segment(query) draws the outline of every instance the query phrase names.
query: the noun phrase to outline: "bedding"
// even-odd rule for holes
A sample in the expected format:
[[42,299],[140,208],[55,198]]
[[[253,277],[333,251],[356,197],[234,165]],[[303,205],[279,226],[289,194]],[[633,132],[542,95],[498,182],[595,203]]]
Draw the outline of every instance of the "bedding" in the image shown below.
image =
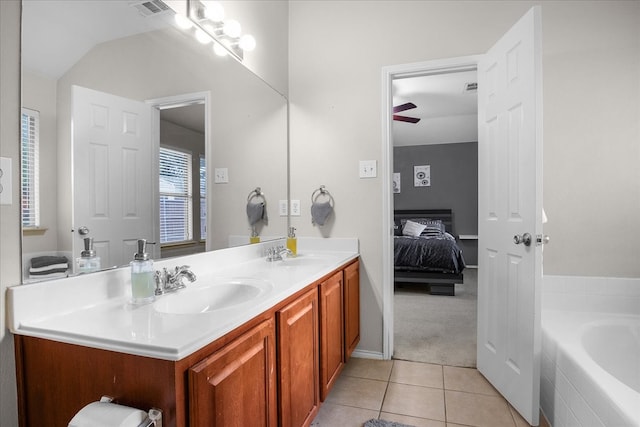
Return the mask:
[[459,274],[465,268],[465,264],[461,249],[457,245],[454,237],[445,231],[440,234],[435,235],[405,236],[394,236],[394,267],[396,270],[409,271],[424,271]]

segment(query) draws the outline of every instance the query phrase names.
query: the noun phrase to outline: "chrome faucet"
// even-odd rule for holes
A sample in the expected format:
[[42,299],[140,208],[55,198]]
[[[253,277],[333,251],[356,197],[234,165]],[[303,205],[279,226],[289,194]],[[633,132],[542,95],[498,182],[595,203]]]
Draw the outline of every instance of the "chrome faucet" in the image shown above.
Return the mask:
[[293,252],[287,248],[281,246],[276,247],[272,247],[267,250],[267,256],[266,261],[270,262],[283,260],[283,254],[287,257],[293,256]]
[[156,284],[155,295],[162,295],[168,293],[173,292],[186,287],[182,279],[185,278],[190,282],[194,282],[196,279],[196,275],[191,271],[189,266],[184,265],[182,266],[176,266],[173,272],[170,272],[166,267],[159,271],[156,271],[154,276]]

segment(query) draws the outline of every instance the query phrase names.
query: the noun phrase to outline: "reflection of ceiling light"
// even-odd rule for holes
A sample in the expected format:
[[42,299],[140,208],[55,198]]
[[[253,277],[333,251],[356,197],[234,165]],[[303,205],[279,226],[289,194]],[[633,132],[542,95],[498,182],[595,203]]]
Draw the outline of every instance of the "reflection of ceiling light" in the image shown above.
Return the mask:
[[244,36],[240,37],[239,43],[239,47],[244,51],[252,51],[254,50],[256,46],[256,42],[255,38],[251,35],[242,35]]
[[241,26],[239,22],[235,20],[230,20],[225,22],[223,29],[224,34],[229,37],[232,38],[236,38],[240,37],[241,31]]
[[219,22],[223,21],[225,16],[225,12],[223,7],[219,2],[206,0],[202,2],[204,6],[204,16],[208,19],[214,22]]
[[214,42],[213,49],[214,53],[217,55],[222,57],[227,55],[229,53],[228,52],[220,43],[216,42]]
[[211,40],[210,36],[204,31],[200,29],[196,29],[195,36],[199,43],[206,44],[210,42]]
[[192,27],[193,25],[192,21],[186,17],[177,13],[176,12],[174,19],[179,28],[184,29],[188,29]]

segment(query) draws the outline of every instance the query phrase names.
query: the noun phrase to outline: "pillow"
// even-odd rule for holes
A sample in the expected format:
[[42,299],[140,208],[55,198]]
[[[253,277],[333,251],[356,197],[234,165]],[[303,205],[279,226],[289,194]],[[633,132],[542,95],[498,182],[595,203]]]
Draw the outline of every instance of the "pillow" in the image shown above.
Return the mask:
[[441,220],[430,220],[425,222],[425,229],[422,234],[422,236],[429,237],[434,237],[438,238],[442,237],[442,236],[445,231],[444,225]]
[[402,230],[402,234],[406,236],[412,236],[416,237],[420,236],[426,227],[426,225],[417,223],[410,220],[407,220]]

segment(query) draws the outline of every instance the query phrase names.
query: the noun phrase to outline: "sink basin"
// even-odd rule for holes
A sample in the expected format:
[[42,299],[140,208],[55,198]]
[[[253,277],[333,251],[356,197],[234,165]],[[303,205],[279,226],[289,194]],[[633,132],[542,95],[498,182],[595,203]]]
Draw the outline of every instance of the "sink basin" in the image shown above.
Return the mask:
[[176,293],[162,297],[154,303],[155,310],[161,313],[174,314],[192,314],[212,312],[237,306],[251,301],[270,291],[274,287],[271,282],[259,279],[249,278],[232,278],[234,279],[218,280],[209,285],[188,287]]

